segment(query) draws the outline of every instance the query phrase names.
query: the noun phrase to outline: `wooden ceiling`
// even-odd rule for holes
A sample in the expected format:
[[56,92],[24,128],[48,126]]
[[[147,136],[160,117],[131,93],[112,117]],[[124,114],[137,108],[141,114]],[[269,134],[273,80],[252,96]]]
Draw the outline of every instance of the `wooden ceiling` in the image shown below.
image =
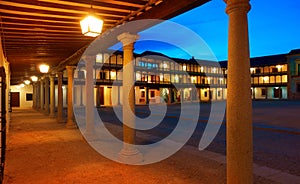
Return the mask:
[[210,0],[191,0],[187,1],[179,0],[87,0],[0,0],[0,10],[1,36],[3,51],[5,56],[10,64],[11,70],[11,85],[18,84],[33,75],[39,75],[38,66],[40,64],[45,63],[53,67],[60,65],[77,51],[92,42],[95,38],[82,36],[79,22],[91,11],[91,3],[93,12],[104,20],[103,32],[123,23],[128,21],[140,19],[168,19],[205,3]]

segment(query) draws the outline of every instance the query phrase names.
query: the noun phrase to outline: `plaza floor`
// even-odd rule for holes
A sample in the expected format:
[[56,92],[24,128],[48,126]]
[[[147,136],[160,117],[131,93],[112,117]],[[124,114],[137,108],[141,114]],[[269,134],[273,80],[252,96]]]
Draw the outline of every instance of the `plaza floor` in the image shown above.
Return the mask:
[[[78,129],[66,129],[64,124],[57,123],[56,119],[47,117],[43,113],[30,109],[13,109],[11,116],[10,128],[7,140],[8,144],[7,146],[5,172],[5,178],[4,183],[84,183],[131,183],[221,183],[226,183],[226,160],[223,154],[209,150],[200,151],[195,147],[191,145],[186,145],[182,149],[172,156],[160,162],[152,164],[139,166],[133,166],[121,164],[110,160],[104,157],[97,152],[87,143]],[[299,122],[297,118],[299,113],[294,115],[299,109],[300,103],[285,102],[276,106],[270,104],[258,102],[254,104],[254,113],[260,113],[260,117],[254,117],[256,127],[260,129],[293,135],[299,138]],[[300,177],[293,173],[286,170],[266,165],[254,163],[254,183],[299,183]],[[283,115],[279,115],[283,108],[292,107],[288,114],[288,119]],[[267,121],[261,117],[271,114],[274,119]],[[290,149],[299,149],[296,144],[295,147]],[[295,164],[299,164],[296,159]],[[300,142],[295,140],[295,143]]]

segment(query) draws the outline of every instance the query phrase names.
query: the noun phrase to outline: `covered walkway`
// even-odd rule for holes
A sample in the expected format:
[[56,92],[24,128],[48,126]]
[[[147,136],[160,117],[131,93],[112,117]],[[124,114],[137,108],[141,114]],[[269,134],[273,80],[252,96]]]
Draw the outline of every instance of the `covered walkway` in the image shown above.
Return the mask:
[[[225,157],[206,151],[199,152],[195,147],[186,146],[177,153],[168,159],[158,163],[144,166],[130,166],[117,163],[109,160],[105,158],[92,149],[86,142],[78,129],[66,129],[64,124],[59,124],[55,118],[51,119],[40,112],[30,109],[14,109],[11,115],[10,131],[8,135],[8,142],[5,172],[5,183],[74,183],[118,183],[122,184],[131,183],[193,183],[197,184],[202,183],[226,183],[226,170]],[[255,183],[270,183],[270,180],[255,175],[254,178]]]

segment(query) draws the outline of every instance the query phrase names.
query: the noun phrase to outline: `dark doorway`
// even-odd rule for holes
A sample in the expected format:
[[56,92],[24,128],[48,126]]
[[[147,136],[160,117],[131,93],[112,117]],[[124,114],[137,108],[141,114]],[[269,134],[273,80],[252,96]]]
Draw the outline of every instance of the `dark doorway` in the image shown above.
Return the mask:
[[104,87],[100,87],[99,97],[100,99],[100,105],[104,105]]
[[11,107],[20,107],[20,93],[18,92],[11,92]]
[[274,88],[273,92],[274,90],[274,98],[282,98],[282,89],[280,88],[276,88],[278,89]]

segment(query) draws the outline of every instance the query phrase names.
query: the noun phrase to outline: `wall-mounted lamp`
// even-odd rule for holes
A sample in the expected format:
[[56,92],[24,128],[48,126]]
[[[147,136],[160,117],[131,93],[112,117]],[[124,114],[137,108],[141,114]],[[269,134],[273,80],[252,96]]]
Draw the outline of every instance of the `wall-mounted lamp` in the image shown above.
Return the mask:
[[36,76],[31,76],[31,80],[34,82],[36,82],[38,79],[38,77]]
[[[80,22],[82,33],[83,34],[86,36],[95,37],[101,34],[102,30],[103,22],[104,21],[98,18],[94,15],[91,13],[89,15],[82,20]],[[91,5],[91,10],[92,12],[92,3]]]
[[42,63],[39,67],[41,73],[48,73],[49,69],[49,65],[43,64]]
[[29,86],[30,82],[29,80],[25,80],[24,82],[27,86],[28,84]]

